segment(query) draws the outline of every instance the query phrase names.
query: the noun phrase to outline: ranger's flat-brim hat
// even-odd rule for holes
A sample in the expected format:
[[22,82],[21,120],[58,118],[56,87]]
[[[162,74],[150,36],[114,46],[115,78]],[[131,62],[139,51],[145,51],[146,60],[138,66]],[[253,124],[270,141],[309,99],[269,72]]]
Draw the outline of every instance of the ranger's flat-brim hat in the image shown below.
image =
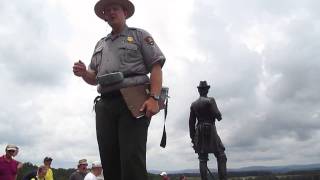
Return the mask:
[[101,0],[97,2],[94,8],[96,15],[100,18],[104,20],[104,11],[106,6],[113,4],[118,4],[122,6],[127,12],[128,14],[126,18],[127,19],[131,17],[134,14],[135,8],[133,4],[133,3],[128,0]]
[[200,81],[199,86],[197,88],[209,89],[210,88],[210,84],[209,86],[206,81]]

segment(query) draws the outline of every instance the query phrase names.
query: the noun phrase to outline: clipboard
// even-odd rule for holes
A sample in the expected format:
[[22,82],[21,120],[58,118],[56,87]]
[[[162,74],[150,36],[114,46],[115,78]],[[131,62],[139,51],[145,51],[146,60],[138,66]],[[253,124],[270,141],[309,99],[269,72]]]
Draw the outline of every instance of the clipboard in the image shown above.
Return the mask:
[[133,86],[125,88],[121,88],[120,91],[126,103],[128,108],[131,112],[134,117],[136,118],[140,118],[146,115],[145,114],[145,113],[140,111],[140,109],[143,104],[149,97],[149,84],[145,84],[141,85]]

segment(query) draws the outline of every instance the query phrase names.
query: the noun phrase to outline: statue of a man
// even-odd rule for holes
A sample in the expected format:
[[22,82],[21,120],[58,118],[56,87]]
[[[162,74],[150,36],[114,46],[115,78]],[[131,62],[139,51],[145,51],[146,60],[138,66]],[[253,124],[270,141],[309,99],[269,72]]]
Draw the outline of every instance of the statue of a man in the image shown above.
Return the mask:
[[208,153],[213,153],[217,159],[219,179],[222,180],[227,180],[227,173],[226,166],[227,158],[225,152],[225,148],[217,132],[215,125],[216,118],[218,121],[222,120],[221,114],[219,110],[213,97],[207,97],[208,92],[210,87],[205,80],[200,82],[198,89],[200,96],[197,100],[192,103],[190,110],[189,125],[190,135],[193,145],[195,152],[198,153],[200,172],[202,180],[207,180],[207,169]]

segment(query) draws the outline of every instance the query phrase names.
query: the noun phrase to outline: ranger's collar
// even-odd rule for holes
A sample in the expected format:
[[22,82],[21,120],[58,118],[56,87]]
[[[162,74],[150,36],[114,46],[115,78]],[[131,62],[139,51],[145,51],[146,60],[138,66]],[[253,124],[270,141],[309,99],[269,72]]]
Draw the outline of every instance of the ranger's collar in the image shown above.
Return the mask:
[[128,36],[129,34],[129,27],[126,25],[125,25],[123,30],[118,34],[114,35],[112,35],[112,32],[107,35],[106,40],[110,39],[113,40],[117,39],[119,36]]

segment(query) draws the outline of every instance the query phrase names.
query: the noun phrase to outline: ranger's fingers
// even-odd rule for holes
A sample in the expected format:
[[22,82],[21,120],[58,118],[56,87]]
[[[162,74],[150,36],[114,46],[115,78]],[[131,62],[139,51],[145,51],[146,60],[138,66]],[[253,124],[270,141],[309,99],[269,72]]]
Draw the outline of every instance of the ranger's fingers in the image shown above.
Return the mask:
[[84,63],[76,62],[75,61],[74,66],[85,66]]
[[146,106],[146,102],[144,102],[144,103],[141,107],[139,111],[143,112],[145,110]]
[[75,69],[83,70],[86,69],[84,65],[82,64],[76,64],[72,67]]

